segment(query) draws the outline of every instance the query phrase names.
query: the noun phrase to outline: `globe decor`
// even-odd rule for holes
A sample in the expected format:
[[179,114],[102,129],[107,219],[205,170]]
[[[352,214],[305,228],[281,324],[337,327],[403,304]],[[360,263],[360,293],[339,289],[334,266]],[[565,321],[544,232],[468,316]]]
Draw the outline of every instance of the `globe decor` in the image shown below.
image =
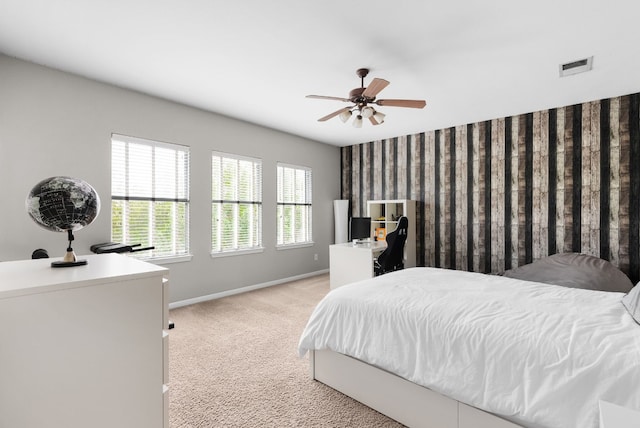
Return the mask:
[[71,244],[74,239],[73,232],[79,230],[93,222],[100,212],[100,199],[94,188],[83,180],[62,176],[48,178],[41,181],[33,187],[26,199],[26,209],[30,217],[40,226],[48,230],[58,232],[67,232],[69,245],[62,261],[52,262],[52,267],[64,267],[86,265],[87,261],[77,259]]

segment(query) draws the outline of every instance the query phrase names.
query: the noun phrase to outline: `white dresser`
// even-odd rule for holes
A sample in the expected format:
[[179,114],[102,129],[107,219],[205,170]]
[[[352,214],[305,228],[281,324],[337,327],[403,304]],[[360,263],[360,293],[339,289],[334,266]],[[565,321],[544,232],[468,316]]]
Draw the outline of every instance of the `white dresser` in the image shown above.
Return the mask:
[[46,428],[168,428],[168,269],[118,254],[80,256],[89,261],[86,266],[55,268],[50,267],[51,258],[0,263],[0,428]]

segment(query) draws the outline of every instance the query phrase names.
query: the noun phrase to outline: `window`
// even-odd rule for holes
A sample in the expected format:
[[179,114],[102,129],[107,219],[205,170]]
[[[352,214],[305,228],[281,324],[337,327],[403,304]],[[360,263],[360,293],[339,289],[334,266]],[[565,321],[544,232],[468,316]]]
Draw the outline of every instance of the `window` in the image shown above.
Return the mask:
[[312,243],[312,172],[309,168],[278,163],[277,168],[277,246],[285,246]]
[[189,147],[112,134],[112,217],[111,240],[130,245],[140,244],[140,248],[154,247],[154,249],[134,253],[145,258],[166,258],[188,256],[189,250]]
[[212,153],[212,255],[221,255],[262,250],[262,160],[216,152]]

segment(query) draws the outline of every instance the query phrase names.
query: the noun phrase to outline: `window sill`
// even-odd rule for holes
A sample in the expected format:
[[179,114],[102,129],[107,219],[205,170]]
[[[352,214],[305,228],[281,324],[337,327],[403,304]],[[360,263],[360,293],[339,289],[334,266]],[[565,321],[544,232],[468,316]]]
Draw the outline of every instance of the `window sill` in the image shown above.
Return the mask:
[[310,247],[314,246],[314,242],[310,240],[310,242],[291,244],[286,244],[276,245],[276,250],[284,250],[301,248]]
[[255,248],[243,250],[239,250],[220,252],[215,252],[209,254],[213,258],[225,257],[240,256],[244,255],[260,253],[264,252],[264,247]]
[[153,264],[160,265],[185,262],[191,261],[193,254],[187,254],[189,255],[175,256],[166,257],[148,258],[140,258],[139,260],[145,261]]

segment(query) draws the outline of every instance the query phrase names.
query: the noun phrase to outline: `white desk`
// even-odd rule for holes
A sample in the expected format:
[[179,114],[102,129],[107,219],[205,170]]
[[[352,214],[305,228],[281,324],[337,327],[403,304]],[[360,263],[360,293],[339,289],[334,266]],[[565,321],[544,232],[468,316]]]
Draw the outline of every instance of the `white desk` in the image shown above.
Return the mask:
[[386,241],[373,241],[370,242],[354,244],[350,242],[346,243],[330,245],[330,288],[335,288],[339,286],[374,277],[374,258],[386,248]]

